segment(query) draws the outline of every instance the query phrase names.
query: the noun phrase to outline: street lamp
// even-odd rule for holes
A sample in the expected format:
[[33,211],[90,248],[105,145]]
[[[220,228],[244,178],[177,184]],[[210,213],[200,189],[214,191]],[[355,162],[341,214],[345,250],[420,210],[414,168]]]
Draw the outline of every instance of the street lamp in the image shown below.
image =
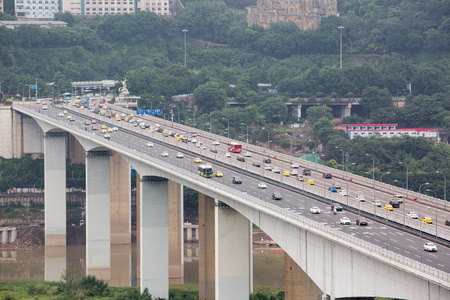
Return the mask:
[[[386,221],[386,225],[387,239],[386,245],[387,245],[386,249],[388,249],[389,245],[389,241],[388,228],[388,218],[387,211],[388,211],[386,208],[386,218],[385,216]],[[380,182],[380,202],[382,198],[382,179],[384,175],[386,175],[390,174],[390,172],[386,172],[381,175]]]
[[408,192],[409,192],[408,188],[408,184],[409,180],[408,177],[409,175],[408,166],[407,164],[403,162],[400,162],[398,163],[406,166],[406,188],[407,192],[406,190],[407,194],[406,197],[408,197]]
[[[407,202],[403,201],[403,209],[404,223],[404,227],[406,226],[406,222],[405,207],[405,203]],[[400,182],[402,184],[402,188],[404,189],[404,185],[402,181],[396,180],[393,181],[396,182]]]
[[444,176],[444,209],[446,209],[446,178],[445,174],[439,171],[436,171],[436,173],[441,174]]
[[[420,195],[419,198],[419,221],[420,219],[419,234],[420,237],[419,242],[420,240],[419,250],[421,254],[421,263],[422,261],[422,251],[420,250],[422,246],[422,240],[421,223],[422,225],[421,216],[421,206]],[[429,183],[428,182],[421,185],[420,184],[419,191],[419,195],[421,192],[421,187],[424,185],[429,185]]]
[[438,222],[437,211],[437,196],[435,191],[430,189],[426,189],[426,191],[431,192],[433,192],[435,196],[435,210],[436,210],[435,214],[436,230],[436,240],[437,238],[437,230],[438,230],[437,226]]
[[345,150],[337,146],[335,146],[335,148],[340,150],[341,152],[342,150],[342,171],[344,171],[344,154]]
[[339,26],[338,29],[340,29],[340,69],[342,69],[342,29],[344,29],[344,27],[343,26]]
[[375,182],[374,169],[374,165],[375,159],[373,155],[369,154],[366,153],[366,156],[371,156],[373,160],[372,176],[373,178],[373,191],[374,195],[373,197],[373,201],[375,201]]
[[23,101],[24,99],[24,88],[29,85],[27,84],[23,86],[23,90],[22,95]]
[[270,147],[269,143],[270,145],[269,134],[269,130],[265,128],[262,128],[262,130],[267,130],[268,135],[266,136],[268,136],[267,141],[267,156],[270,157],[269,152],[269,145]]
[[317,171],[317,144],[315,140],[309,140],[310,142],[314,142],[315,144],[315,153],[314,151],[315,157],[315,171]]
[[159,102],[159,103],[164,105],[163,112],[163,116],[164,120],[163,123],[164,121],[164,125],[165,127],[165,103],[161,102]]
[[247,147],[247,152],[248,150],[249,140],[248,129],[248,125],[244,123],[241,123],[241,125],[245,125],[247,129],[246,137]]
[[229,120],[225,118],[222,118],[222,120],[226,120],[227,122],[227,131],[228,139],[230,142],[229,129]]
[[381,176],[380,181],[380,201],[382,201],[382,179],[384,175],[387,175],[391,173],[389,172],[385,172],[387,173],[383,173]]
[[183,29],[182,31],[184,34],[184,51],[185,49],[184,54],[184,65],[186,68],[186,34],[188,31],[187,29]]
[[348,176],[348,168],[350,165],[354,165],[357,163],[350,163],[352,164],[347,164],[346,169],[346,196],[347,200],[346,198],[347,205],[348,207],[348,199],[349,195],[348,184],[349,181]]
[[5,81],[1,81],[0,84],[0,94],[1,92],[1,84]]

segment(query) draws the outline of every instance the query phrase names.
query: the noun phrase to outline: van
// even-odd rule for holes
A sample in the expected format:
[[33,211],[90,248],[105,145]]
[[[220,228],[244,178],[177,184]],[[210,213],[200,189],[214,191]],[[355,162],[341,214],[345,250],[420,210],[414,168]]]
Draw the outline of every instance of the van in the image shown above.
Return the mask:
[[399,203],[403,203],[403,195],[394,195],[392,200],[395,200],[399,202]]

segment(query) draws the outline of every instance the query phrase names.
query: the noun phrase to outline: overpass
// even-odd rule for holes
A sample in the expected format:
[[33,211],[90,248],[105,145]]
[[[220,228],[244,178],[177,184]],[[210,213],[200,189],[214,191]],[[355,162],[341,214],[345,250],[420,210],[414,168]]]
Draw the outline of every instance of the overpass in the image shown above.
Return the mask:
[[[26,123],[22,117],[31,116],[26,127],[41,128],[44,138],[46,201],[46,246],[63,246],[65,241],[65,222],[61,212],[65,208],[65,164],[65,153],[67,133],[75,137],[86,151],[87,197],[87,272],[107,277],[110,263],[109,250],[111,225],[109,212],[112,202],[110,170],[110,154],[118,154],[138,171],[141,179],[139,185],[140,197],[139,212],[140,216],[141,288],[148,287],[154,297],[167,297],[169,262],[169,221],[172,210],[170,203],[170,181],[199,190],[200,242],[200,293],[202,299],[243,299],[251,292],[251,223],[255,224],[267,233],[284,249],[288,256],[286,264],[287,276],[286,299],[309,299],[314,296],[302,290],[302,285],[316,285],[319,291],[333,299],[348,297],[387,297],[411,299],[448,299],[450,286],[448,271],[448,247],[440,245],[438,254],[444,257],[433,266],[417,261],[417,252],[410,258],[405,256],[400,247],[409,240],[420,248],[419,239],[411,235],[402,241],[394,241],[407,233],[396,228],[382,228],[374,221],[374,231],[388,230],[387,243],[376,244],[364,240],[365,233],[360,228],[354,233],[335,224],[331,213],[324,219],[314,218],[307,213],[308,203],[321,203],[313,196],[323,189],[272,173],[263,173],[263,169],[252,168],[247,165],[201,149],[149,132],[143,132],[130,124],[116,123],[120,129],[108,140],[86,129],[83,122],[95,118],[100,123],[115,122],[96,115],[71,111],[77,120],[73,123],[56,115],[63,110],[52,106],[46,112],[35,105],[14,104],[12,118],[17,125]],[[191,159],[197,155],[224,171],[225,178],[204,179],[198,176]],[[267,191],[282,189],[284,199],[279,202],[271,201],[266,192],[261,190],[256,192],[247,185],[255,186],[259,180],[267,181],[270,187]],[[339,202],[351,208],[351,199],[339,198],[326,192],[324,184],[322,200]],[[232,185],[229,180],[233,176],[242,175],[245,184],[241,186]],[[374,216],[386,215],[389,223],[394,216],[370,206]],[[184,163],[174,157],[177,150],[185,154]],[[419,250],[424,263],[433,258]],[[164,151],[170,152],[170,159],[159,155]],[[446,231],[435,235],[445,241]],[[146,147],[148,140],[154,141],[155,147]],[[24,141],[22,148],[32,147]]]

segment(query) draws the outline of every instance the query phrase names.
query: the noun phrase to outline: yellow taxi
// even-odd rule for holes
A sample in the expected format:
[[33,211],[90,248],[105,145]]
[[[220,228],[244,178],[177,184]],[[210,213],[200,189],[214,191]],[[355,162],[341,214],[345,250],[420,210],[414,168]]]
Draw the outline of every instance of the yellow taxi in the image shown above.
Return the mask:
[[106,125],[102,125],[101,128],[103,129],[107,129],[107,126]]
[[106,129],[102,129],[101,131],[102,135],[103,133],[107,133],[107,130]]
[[113,129],[112,128],[108,128],[107,131],[109,132],[113,132]]
[[120,115],[117,114],[116,113],[115,118],[120,118]]
[[80,101],[79,100],[75,100],[74,104],[75,102],[75,104],[79,104]]
[[69,111],[65,110],[64,109],[63,114],[68,114],[68,112]]
[[223,173],[220,171],[216,171],[215,174],[216,177],[223,177]]
[[194,160],[195,163],[200,163],[203,161],[198,157],[197,156]]
[[314,185],[315,183],[313,179],[309,179],[305,182],[310,185]]
[[283,171],[282,175],[287,177],[291,176],[290,175],[289,171],[285,170],[286,171]]
[[382,208],[386,210],[392,211],[393,209],[392,205],[388,204],[384,204]]
[[167,133],[167,130],[164,129],[162,132],[163,134]]
[[131,114],[130,113],[129,118],[133,118],[134,116],[135,115]]
[[80,109],[83,110],[86,108],[84,106],[80,106]]
[[103,106],[102,108],[106,110],[107,108],[107,106]]
[[431,224],[433,223],[433,221],[431,217],[422,217],[421,221],[426,223]]

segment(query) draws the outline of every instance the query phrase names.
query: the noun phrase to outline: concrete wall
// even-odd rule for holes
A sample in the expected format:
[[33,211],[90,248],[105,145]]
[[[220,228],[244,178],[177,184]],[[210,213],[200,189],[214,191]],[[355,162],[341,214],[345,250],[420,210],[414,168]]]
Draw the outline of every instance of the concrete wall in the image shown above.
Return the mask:
[[38,125],[34,119],[24,115],[22,115],[23,139],[23,153],[44,153],[43,137],[44,133],[40,126]]
[[13,158],[12,126],[12,111],[10,107],[0,107],[0,118],[1,122],[0,131],[0,156],[8,159]]

